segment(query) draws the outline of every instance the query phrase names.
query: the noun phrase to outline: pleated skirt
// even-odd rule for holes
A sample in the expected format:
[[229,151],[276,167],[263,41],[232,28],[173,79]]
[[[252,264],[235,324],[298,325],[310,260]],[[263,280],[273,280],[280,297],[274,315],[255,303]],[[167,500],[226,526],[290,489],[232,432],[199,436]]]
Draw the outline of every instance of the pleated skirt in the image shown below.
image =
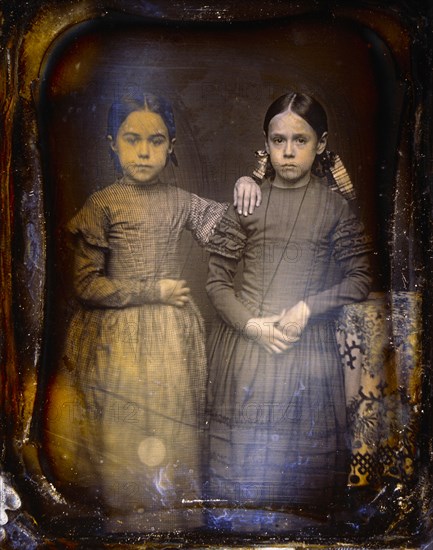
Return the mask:
[[340,498],[346,485],[348,472],[348,453],[343,372],[335,340],[334,321],[316,321],[307,326],[300,341],[282,355],[270,355],[255,342],[221,321],[209,340],[209,369],[207,419],[208,424],[206,485],[210,522],[217,526],[218,519],[228,520],[248,509],[248,518],[255,511],[295,511],[324,517]]
[[154,304],[120,309],[82,309],[75,315],[69,328],[61,367],[77,397],[76,421],[69,435],[76,443],[75,469],[78,483],[91,484],[100,497],[108,531],[168,531],[193,528],[202,524],[202,462],[206,369],[203,322],[196,306],[191,303],[182,308]]

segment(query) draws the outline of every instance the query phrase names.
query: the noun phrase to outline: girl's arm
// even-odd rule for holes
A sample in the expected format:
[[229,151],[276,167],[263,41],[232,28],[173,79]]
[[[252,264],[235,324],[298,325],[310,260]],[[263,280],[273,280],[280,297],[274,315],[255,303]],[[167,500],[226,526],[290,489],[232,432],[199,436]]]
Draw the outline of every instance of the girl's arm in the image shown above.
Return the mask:
[[280,353],[290,348],[300,337],[296,334],[284,334],[277,324],[281,321],[282,315],[277,315],[266,317],[255,317],[236,297],[234,286],[234,281],[239,262],[242,257],[247,240],[247,235],[242,225],[242,219],[237,216],[234,208],[230,208],[215,230],[207,247],[210,252],[208,278],[206,287],[209,297],[215,308],[225,322],[242,333],[245,338],[258,344],[271,354]]
[[241,331],[253,314],[236,298],[234,287],[234,281],[240,260],[242,259],[247,242],[247,234],[243,226],[243,220],[236,212],[234,208],[230,207],[216,228],[206,248],[210,253],[206,290],[212,303],[225,322]]
[[88,199],[83,207],[68,224],[68,229],[75,239],[74,272],[74,288],[77,296],[81,301],[89,306],[103,308],[121,308],[129,306],[138,306],[147,303],[161,303],[180,307],[188,302],[190,291],[184,280],[164,279],[160,280],[147,278],[142,280],[132,279],[118,279],[107,277],[105,272],[106,258],[109,253],[109,246],[108,237],[110,224],[109,211],[99,200],[96,193]]
[[208,199],[202,198],[194,194],[190,194],[189,209],[185,227],[190,230],[195,240],[202,246],[206,246],[211,238],[217,225],[220,221],[229,206],[229,203],[221,203]]
[[365,300],[368,296],[372,281],[369,258],[372,248],[370,239],[365,235],[363,226],[351,210],[346,201],[343,206],[343,211],[332,237],[333,254],[341,269],[342,277],[338,283],[314,295],[310,295],[287,311],[280,322],[280,326],[291,323],[297,324],[302,331],[310,317],[325,315],[330,311],[348,304]]
[[216,310],[225,322],[238,330],[243,330],[247,323],[253,316],[251,312],[236,298],[234,287],[234,280],[238,265],[238,260],[231,258],[225,257],[219,254],[212,253],[209,258],[208,277],[206,285],[206,290],[211,301]]
[[78,237],[77,240],[74,261],[74,287],[77,297],[86,304],[93,307],[122,308],[128,306],[135,306],[147,303],[156,303],[161,301],[161,295],[159,282],[155,280],[143,280],[115,279],[105,276],[106,252],[103,248],[90,244],[83,238]]
[[[212,234],[214,229],[223,216],[229,205],[228,203],[221,203],[192,194],[191,193],[190,210],[186,225],[186,228],[190,230],[197,241],[200,245],[205,246],[208,242]],[[249,177],[242,177],[236,181],[234,191],[234,206],[238,206],[238,213],[246,215],[253,213],[255,208],[261,204],[261,189],[253,179]]]
[[372,279],[371,279],[369,258],[367,254],[361,254],[344,260],[340,263],[343,269],[343,278],[341,282],[324,291],[318,293],[305,299],[307,305],[312,316],[322,315],[333,309],[352,303],[364,300],[368,297]]
[[230,258],[217,254],[211,254],[209,262],[209,273],[206,288],[210,299],[215,308],[224,321],[243,334],[245,338],[259,344],[270,354],[283,352],[293,345],[298,338],[288,337],[277,327],[278,323],[281,319],[281,315],[257,318],[253,317],[252,313],[237,299],[234,289],[234,278],[237,270],[238,260]]
[[282,319],[280,315],[268,317],[255,318],[249,309],[242,304],[236,297],[234,286],[234,281],[239,262],[242,256],[247,239],[247,236],[233,208],[230,208],[217,227],[207,248],[211,251],[208,278],[206,287],[209,297],[215,308],[225,322],[242,333],[244,337],[260,345],[269,353],[280,353],[290,347],[298,338],[286,338],[276,324]]
[[341,215],[332,236],[331,243],[333,255],[340,267],[342,275],[341,281],[328,289],[309,297],[305,300],[311,312],[312,316],[324,314],[330,310],[352,303],[366,299],[369,293],[372,281],[369,256],[372,251],[372,241],[365,233],[363,225],[353,212],[347,202],[344,202]]
[[121,308],[131,306],[138,306],[148,303],[161,303],[181,307],[189,301],[190,290],[184,280],[166,279],[157,280],[153,279],[140,280],[120,279],[109,278],[104,274],[106,258],[106,252],[103,248],[90,244],[83,238],[78,238],[74,262],[74,287],[77,297],[88,306],[102,308]]

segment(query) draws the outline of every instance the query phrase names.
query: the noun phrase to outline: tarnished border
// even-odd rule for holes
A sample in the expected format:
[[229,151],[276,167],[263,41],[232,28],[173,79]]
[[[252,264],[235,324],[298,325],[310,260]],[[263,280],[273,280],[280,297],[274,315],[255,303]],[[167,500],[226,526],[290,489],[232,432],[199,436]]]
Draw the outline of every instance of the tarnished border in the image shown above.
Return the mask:
[[[393,4],[365,2],[278,1],[238,3],[222,0],[205,4],[198,1],[175,2],[160,0],[153,3],[123,0],[49,0],[43,1],[3,0],[0,15],[2,32],[0,38],[0,150],[1,158],[0,277],[2,301],[0,347],[1,369],[1,465],[22,496],[23,504],[17,535],[23,537],[27,528],[29,536],[45,543],[50,539],[25,513],[26,499],[44,495],[48,509],[62,506],[62,498],[45,480],[38,460],[37,445],[31,440],[31,422],[37,394],[37,375],[43,338],[46,283],[46,247],[44,191],[40,153],[36,100],[44,67],[55,41],[66,31],[75,25],[113,15],[141,18],[144,24],[149,21],[181,22],[193,25],[197,22],[211,22],[222,25],[232,21],[273,20],[307,14],[331,13],[334,18],[363,25],[379,35],[391,51],[402,82],[406,84],[405,123],[400,136],[395,193],[391,253],[393,259],[391,288],[399,290],[404,286],[405,273],[423,266],[426,274],[424,289],[424,363],[426,367],[423,401],[424,417],[420,456],[420,482],[424,531],[419,536],[419,545],[428,547],[430,514],[431,473],[428,458],[432,456],[431,387],[429,380],[431,351],[428,337],[431,329],[431,283],[428,276],[432,268],[430,205],[433,153],[432,95],[433,62],[429,44],[432,38],[433,12],[432,2],[397,2]],[[324,544],[255,542],[254,548],[361,548],[365,546],[345,546],[342,540],[338,545],[335,540]],[[414,541],[386,540],[368,540],[368,547],[397,547],[410,545]],[[185,541],[172,541],[170,547],[204,547],[204,541],[191,541],[185,546]],[[140,540],[126,541],[124,547],[148,545],[141,536]],[[166,542],[154,540],[151,547],[167,547]],[[229,547],[213,540],[215,548]],[[236,547],[252,548],[239,542]]]

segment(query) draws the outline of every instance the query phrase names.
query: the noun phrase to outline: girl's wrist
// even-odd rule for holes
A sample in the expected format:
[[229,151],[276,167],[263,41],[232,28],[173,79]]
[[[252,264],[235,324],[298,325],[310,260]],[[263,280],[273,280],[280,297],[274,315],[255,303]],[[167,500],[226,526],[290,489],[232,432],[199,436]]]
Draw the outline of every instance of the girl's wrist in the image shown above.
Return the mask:
[[159,281],[155,282],[151,282],[144,280],[140,280],[139,284],[140,286],[140,293],[147,304],[148,303],[156,303],[161,302],[162,297],[162,293]]
[[299,303],[301,303],[303,308],[303,312],[306,317],[307,321],[309,319],[311,315],[311,311],[310,307],[306,301],[304,300],[303,300]]

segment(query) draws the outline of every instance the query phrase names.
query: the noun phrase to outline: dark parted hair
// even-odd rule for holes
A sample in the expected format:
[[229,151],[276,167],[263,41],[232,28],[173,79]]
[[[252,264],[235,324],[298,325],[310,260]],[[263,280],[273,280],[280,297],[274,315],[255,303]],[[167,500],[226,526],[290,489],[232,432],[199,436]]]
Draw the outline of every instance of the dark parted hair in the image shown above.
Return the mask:
[[[328,132],[328,124],[326,112],[320,103],[312,97],[306,94],[295,92],[289,92],[276,99],[269,107],[265,115],[263,126],[266,139],[268,136],[269,125],[273,117],[286,111],[290,111],[304,119],[313,129],[319,140],[325,132]],[[332,166],[329,152],[325,152],[317,156],[312,168],[312,172],[321,176]]]
[[[159,115],[162,119],[167,128],[170,141],[176,138],[176,131],[175,120],[172,107],[169,101],[160,96],[145,92],[137,88],[130,88],[121,95],[116,97],[109,110],[107,125],[107,136],[111,136],[115,140],[120,127],[122,124],[131,113],[137,111],[148,111]],[[121,167],[116,154],[109,148],[117,169],[120,171]],[[173,152],[170,156],[173,163],[178,164]]]

